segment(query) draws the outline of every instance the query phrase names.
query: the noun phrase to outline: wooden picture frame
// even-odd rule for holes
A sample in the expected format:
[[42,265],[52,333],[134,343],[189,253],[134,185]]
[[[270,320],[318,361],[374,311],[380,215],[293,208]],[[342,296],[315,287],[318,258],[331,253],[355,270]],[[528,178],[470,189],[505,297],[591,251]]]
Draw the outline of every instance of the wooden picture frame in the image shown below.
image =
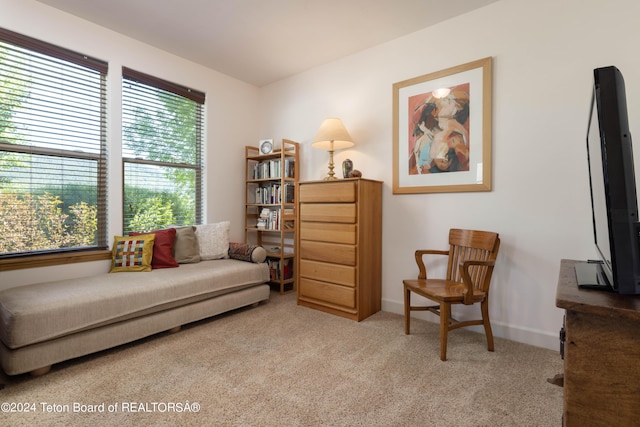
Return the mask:
[[492,130],[492,56],[393,84],[393,194],[488,191],[492,188],[491,148]]

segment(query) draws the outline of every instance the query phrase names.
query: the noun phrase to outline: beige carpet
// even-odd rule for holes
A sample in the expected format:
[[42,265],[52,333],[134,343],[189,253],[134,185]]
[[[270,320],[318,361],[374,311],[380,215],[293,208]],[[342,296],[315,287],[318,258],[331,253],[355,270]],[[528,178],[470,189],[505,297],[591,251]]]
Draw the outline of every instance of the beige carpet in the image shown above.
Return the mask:
[[[487,352],[484,335],[462,330],[451,332],[449,340],[448,361],[440,362],[437,324],[418,320],[412,321],[412,335],[404,336],[402,315],[380,312],[359,323],[295,305],[295,295],[272,294],[270,302],[188,326],[177,334],[165,334],[80,359],[55,365],[51,372],[41,377],[0,377],[0,402],[4,402],[0,419],[1,425],[120,426],[129,425],[296,426],[560,426],[562,411],[562,388],[548,383],[547,379],[563,371],[559,353],[497,338],[494,353]],[[3,411],[24,409],[23,404],[35,412],[20,413]]]

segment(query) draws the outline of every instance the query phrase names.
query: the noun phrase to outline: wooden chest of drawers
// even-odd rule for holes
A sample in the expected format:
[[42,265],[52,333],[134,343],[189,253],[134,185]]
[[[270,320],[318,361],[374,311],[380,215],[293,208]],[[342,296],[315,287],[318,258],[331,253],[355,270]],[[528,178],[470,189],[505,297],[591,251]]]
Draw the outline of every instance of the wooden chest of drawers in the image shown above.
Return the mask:
[[381,309],[381,288],[382,216],[381,212],[382,182],[358,178],[329,181],[312,181],[299,184],[298,259],[297,277],[298,291],[297,298],[298,304],[359,321]]

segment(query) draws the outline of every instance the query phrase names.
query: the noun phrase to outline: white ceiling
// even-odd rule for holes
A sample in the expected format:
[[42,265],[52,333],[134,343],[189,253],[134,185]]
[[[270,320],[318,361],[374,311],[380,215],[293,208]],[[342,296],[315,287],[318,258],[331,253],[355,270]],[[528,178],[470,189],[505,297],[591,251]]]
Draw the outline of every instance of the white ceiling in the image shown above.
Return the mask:
[[[311,68],[388,41],[484,6],[498,0],[37,0],[43,3],[93,22],[97,24],[257,86],[263,86]],[[425,41],[425,49],[438,49],[433,44]]]

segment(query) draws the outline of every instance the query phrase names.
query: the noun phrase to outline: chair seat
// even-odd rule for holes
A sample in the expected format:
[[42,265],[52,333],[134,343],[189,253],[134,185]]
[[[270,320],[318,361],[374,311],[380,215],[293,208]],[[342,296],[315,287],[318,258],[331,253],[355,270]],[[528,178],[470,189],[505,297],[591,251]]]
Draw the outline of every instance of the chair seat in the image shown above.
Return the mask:
[[[403,280],[404,285],[412,289],[411,291],[430,299],[456,304],[457,303],[463,303],[464,296],[463,292],[467,289],[465,284],[441,279],[415,279],[413,280]],[[486,296],[486,292],[478,289],[473,289],[473,302],[482,302]]]

